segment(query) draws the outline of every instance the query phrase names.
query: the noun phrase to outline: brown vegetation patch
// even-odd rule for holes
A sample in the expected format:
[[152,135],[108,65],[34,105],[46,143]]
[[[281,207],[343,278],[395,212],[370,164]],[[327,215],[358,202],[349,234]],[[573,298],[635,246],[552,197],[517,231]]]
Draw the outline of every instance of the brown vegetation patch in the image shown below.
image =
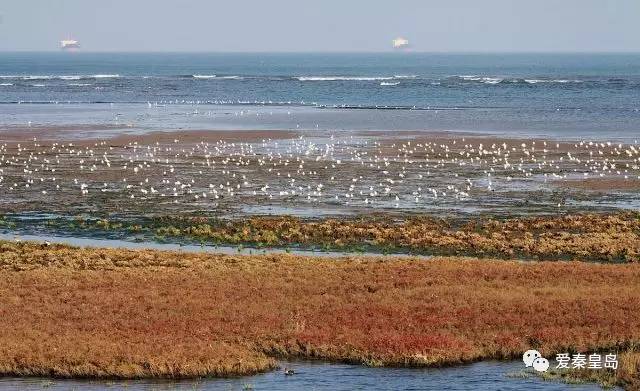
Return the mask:
[[349,258],[334,260],[288,255],[232,256],[173,252],[88,249],[0,242],[0,373],[7,375],[38,375],[72,377],[176,377],[248,374],[274,367],[273,356],[337,360],[373,365],[429,366],[453,364],[483,359],[517,358],[527,348],[538,348],[545,356],[560,352],[622,347],[640,339],[640,264],[611,265],[572,262],[528,263],[457,258],[437,258],[430,261],[403,259]]
[[610,261],[638,261],[640,257],[640,219],[637,213],[588,214],[557,216],[545,216],[505,219],[475,219],[454,227],[448,221],[426,217],[415,217],[395,222],[380,218],[304,220],[291,217],[257,217],[246,220],[210,222],[206,219],[167,220],[168,224],[156,229],[158,235],[198,237],[224,243],[246,243],[272,246],[293,245],[321,245],[337,248],[352,246],[372,246],[394,250],[401,249],[430,254],[517,257],[543,259],[564,259]]

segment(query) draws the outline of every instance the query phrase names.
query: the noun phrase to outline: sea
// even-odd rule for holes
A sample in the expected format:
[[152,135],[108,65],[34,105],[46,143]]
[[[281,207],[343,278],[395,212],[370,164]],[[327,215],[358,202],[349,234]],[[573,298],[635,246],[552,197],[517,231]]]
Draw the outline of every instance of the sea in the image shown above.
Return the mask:
[[297,54],[277,53],[164,53],[0,52],[0,126],[110,125],[141,129],[229,129],[396,130],[460,131],[569,139],[640,139],[640,54],[530,54],[328,53]]

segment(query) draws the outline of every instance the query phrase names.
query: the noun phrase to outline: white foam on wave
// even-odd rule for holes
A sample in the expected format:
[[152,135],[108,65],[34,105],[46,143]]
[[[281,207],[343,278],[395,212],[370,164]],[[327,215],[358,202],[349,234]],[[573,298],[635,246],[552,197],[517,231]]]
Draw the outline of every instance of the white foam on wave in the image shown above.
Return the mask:
[[117,78],[121,76],[117,74],[96,74],[94,75],[0,75],[0,79],[19,79],[27,81],[48,80],[52,80],[56,79],[61,80],[80,80],[87,79],[110,78]]
[[384,82],[384,81],[379,84],[382,86],[396,86],[400,84],[400,82]]
[[204,75],[196,74],[191,76],[196,79],[202,79],[209,80],[207,79],[226,80],[238,80],[243,79],[243,77],[235,75],[220,76],[214,75]]
[[466,81],[477,81],[486,84],[497,84],[503,81],[504,80],[503,78],[495,77],[482,76],[472,75],[462,75],[458,77]]
[[386,77],[378,76],[380,77],[362,76],[301,76],[296,78],[297,80],[302,81],[371,81],[392,80],[394,77]]
[[118,78],[121,76],[118,74],[96,74],[89,77],[97,79],[104,78]]
[[52,78],[51,76],[35,75],[29,75],[21,77],[24,80],[48,80]]
[[490,76],[470,75],[459,75],[454,77],[467,81],[473,81],[482,83],[487,84],[497,84],[503,82],[515,83],[524,82],[529,84],[548,83],[578,83],[582,82],[581,80],[565,79],[537,79],[529,78],[525,79],[517,78],[506,78]]
[[0,75],[0,79],[23,79],[27,76],[19,75]]
[[0,86],[13,86],[13,83],[0,83]]
[[482,79],[481,77],[481,82],[487,84],[497,84],[503,81],[503,79],[502,78],[484,77]]
[[33,87],[45,87],[45,84],[32,84]]
[[93,84],[89,83],[70,83],[66,85],[70,86],[90,86]]
[[525,82],[530,84],[545,83],[559,83],[563,84],[568,83],[580,83],[583,81],[579,80],[558,79],[524,79]]

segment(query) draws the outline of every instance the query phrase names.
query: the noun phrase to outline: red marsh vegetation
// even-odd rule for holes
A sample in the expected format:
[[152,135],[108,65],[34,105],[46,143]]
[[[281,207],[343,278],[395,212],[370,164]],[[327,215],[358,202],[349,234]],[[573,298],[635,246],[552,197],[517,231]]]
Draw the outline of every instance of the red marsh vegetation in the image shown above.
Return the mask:
[[385,366],[436,366],[457,364],[476,360],[518,358],[525,349],[534,348],[549,356],[557,352],[631,348],[640,341],[640,264],[601,264],[578,262],[526,262],[437,257],[431,260],[355,257],[336,260],[290,255],[235,256],[173,252],[75,248],[24,243],[0,242],[0,373],[5,375],[116,378],[216,376],[249,374],[275,367],[275,357],[322,359]]

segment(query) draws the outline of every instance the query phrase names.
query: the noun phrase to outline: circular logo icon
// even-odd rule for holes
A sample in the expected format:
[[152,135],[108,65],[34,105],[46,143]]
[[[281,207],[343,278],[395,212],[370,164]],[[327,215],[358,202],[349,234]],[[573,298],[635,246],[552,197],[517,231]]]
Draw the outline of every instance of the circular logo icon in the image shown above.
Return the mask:
[[530,367],[532,366],[535,359],[542,357],[540,353],[536,350],[527,350],[523,355],[523,361],[526,367]]

